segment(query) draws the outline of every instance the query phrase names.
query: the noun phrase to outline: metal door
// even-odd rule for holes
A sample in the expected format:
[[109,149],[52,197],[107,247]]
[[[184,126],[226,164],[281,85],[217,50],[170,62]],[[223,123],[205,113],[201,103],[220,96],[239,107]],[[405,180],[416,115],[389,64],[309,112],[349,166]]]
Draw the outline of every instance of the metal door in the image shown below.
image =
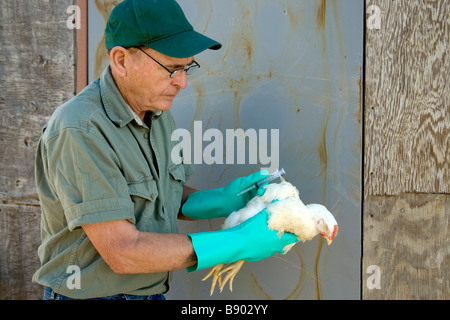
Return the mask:
[[[297,244],[288,254],[274,257],[258,262],[247,262],[236,278],[232,294],[227,289],[209,296],[210,281],[201,281],[207,270],[189,274],[183,270],[174,273],[169,299],[360,299],[361,222],[362,96],[363,33],[364,3],[360,0],[180,0],[179,2],[195,29],[221,42],[224,47],[219,51],[206,51],[196,57],[202,68],[191,79],[189,85],[177,98],[172,109],[178,127],[189,130],[192,138],[200,142],[190,156],[196,170],[188,185],[201,189],[221,187],[236,178],[264,168],[285,168],[288,180],[298,187],[303,203],[320,203],[326,205],[334,214],[339,224],[339,234],[330,247],[319,237],[310,242]],[[98,15],[101,10],[109,10],[114,1],[90,1],[89,16],[91,81],[107,62],[102,51],[102,33],[106,14]],[[180,231],[185,233],[219,229],[221,220],[180,223]],[[228,144],[233,135],[237,136],[247,133],[245,154],[241,158],[235,145]],[[222,154],[210,153],[207,148],[213,142],[202,135],[208,131],[223,144]]]

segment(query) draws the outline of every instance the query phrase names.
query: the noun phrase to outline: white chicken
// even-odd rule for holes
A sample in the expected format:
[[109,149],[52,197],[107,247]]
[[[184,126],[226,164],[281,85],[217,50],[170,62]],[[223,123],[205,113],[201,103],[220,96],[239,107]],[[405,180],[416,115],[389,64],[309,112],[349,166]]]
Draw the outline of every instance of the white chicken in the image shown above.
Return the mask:
[[[300,199],[298,189],[288,182],[282,181],[281,183],[275,184],[269,184],[266,188],[265,193],[261,196],[257,196],[250,200],[245,207],[238,211],[233,212],[225,221],[222,227],[224,229],[233,227],[240,224],[266,208],[269,214],[269,219],[268,223],[269,229],[277,231],[280,237],[284,232],[289,232],[295,234],[299,241],[307,241],[313,239],[316,235],[321,234],[327,241],[329,246],[337,234],[338,230],[338,226],[336,221],[332,214],[324,206],[317,204],[304,205]],[[214,266],[208,274],[203,278],[203,282],[213,275],[211,290],[211,296],[213,293],[218,280],[221,293],[228,280],[230,291],[232,291],[233,280],[245,261],[241,260],[231,264],[226,267],[222,264]],[[287,253],[296,243],[284,247],[283,254]],[[222,282],[221,277],[224,273],[228,273]]]

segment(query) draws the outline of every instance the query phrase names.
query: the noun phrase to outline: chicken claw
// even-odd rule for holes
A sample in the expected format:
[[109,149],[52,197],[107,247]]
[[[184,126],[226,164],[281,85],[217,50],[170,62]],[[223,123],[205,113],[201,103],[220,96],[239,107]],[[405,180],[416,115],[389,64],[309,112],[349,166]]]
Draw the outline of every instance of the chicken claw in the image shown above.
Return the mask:
[[210,270],[210,272],[201,280],[203,281],[207,280],[212,274],[213,276],[212,283],[210,293],[210,295],[212,295],[214,291],[217,280],[219,283],[219,287],[223,286],[222,285],[221,272],[223,265],[224,264],[220,264],[215,266]]
[[245,261],[244,260],[240,260],[238,261],[233,263],[222,270],[220,272],[218,275],[219,277],[226,272],[228,272],[223,282],[224,283],[219,284],[220,291],[222,292],[223,289],[226,283],[229,281],[229,288],[232,293],[233,289],[233,281],[235,277],[240,270]]

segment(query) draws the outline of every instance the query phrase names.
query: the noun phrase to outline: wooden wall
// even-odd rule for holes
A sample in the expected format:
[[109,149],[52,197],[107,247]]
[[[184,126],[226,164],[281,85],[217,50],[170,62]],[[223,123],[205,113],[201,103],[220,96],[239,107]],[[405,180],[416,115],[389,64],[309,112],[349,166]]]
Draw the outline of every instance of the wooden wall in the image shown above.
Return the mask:
[[69,16],[66,9],[74,2],[66,0],[50,1],[32,0],[2,0],[0,10],[0,150],[0,299],[40,299],[42,295],[42,287],[31,283],[31,278],[39,265],[37,250],[40,240],[40,210],[35,187],[34,170],[35,149],[42,127],[56,107],[74,95],[75,81],[75,32],[67,28],[67,20]]
[[[363,249],[363,272],[362,291],[364,299],[450,299],[450,239],[449,224],[450,216],[449,151],[450,107],[450,18],[450,1],[366,0],[366,6],[375,5],[380,9],[381,29],[366,29],[365,91],[364,172]],[[379,267],[379,289],[373,287],[373,272],[366,272],[371,265]],[[368,22],[374,18],[375,11],[370,11],[367,15]]]
[[[378,5],[381,13],[381,29],[366,31],[366,44],[364,114],[364,203],[363,216],[362,299],[450,299],[450,242],[449,225],[450,215],[449,157],[450,95],[449,81],[450,1],[366,0],[366,5]],[[74,1],[3,0],[0,10],[0,113],[0,259],[0,299],[41,299],[43,289],[31,283],[31,277],[39,264],[36,253],[39,242],[39,206],[34,183],[34,155],[41,128],[56,107],[74,95],[76,85],[75,72],[75,32],[66,28],[67,8]],[[379,289],[366,285],[373,280],[370,266],[379,267]]]

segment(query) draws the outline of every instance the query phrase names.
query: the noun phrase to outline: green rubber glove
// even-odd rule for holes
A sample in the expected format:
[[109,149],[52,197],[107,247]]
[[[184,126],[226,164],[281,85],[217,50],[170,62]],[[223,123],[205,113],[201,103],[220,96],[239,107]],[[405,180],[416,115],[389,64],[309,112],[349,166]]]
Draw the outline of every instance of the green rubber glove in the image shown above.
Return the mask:
[[189,272],[197,271],[220,264],[227,263],[232,263],[240,260],[251,261],[259,261],[282,252],[284,247],[298,241],[297,237],[291,233],[286,233],[279,239],[277,231],[268,229],[268,213],[265,209],[250,219],[235,227],[218,231],[188,234],[192,240],[193,247],[198,259],[197,265],[186,269]]
[[187,200],[182,208],[182,214],[186,217],[194,219],[210,219],[220,217],[228,217],[231,213],[244,207],[250,199],[252,199],[256,194],[263,195],[265,190],[262,185],[258,190],[255,189],[238,196],[239,193],[249,187],[256,182],[260,181],[268,176],[269,172],[267,170],[263,170],[245,177],[237,178],[225,187],[221,188],[194,192],[188,196]]

